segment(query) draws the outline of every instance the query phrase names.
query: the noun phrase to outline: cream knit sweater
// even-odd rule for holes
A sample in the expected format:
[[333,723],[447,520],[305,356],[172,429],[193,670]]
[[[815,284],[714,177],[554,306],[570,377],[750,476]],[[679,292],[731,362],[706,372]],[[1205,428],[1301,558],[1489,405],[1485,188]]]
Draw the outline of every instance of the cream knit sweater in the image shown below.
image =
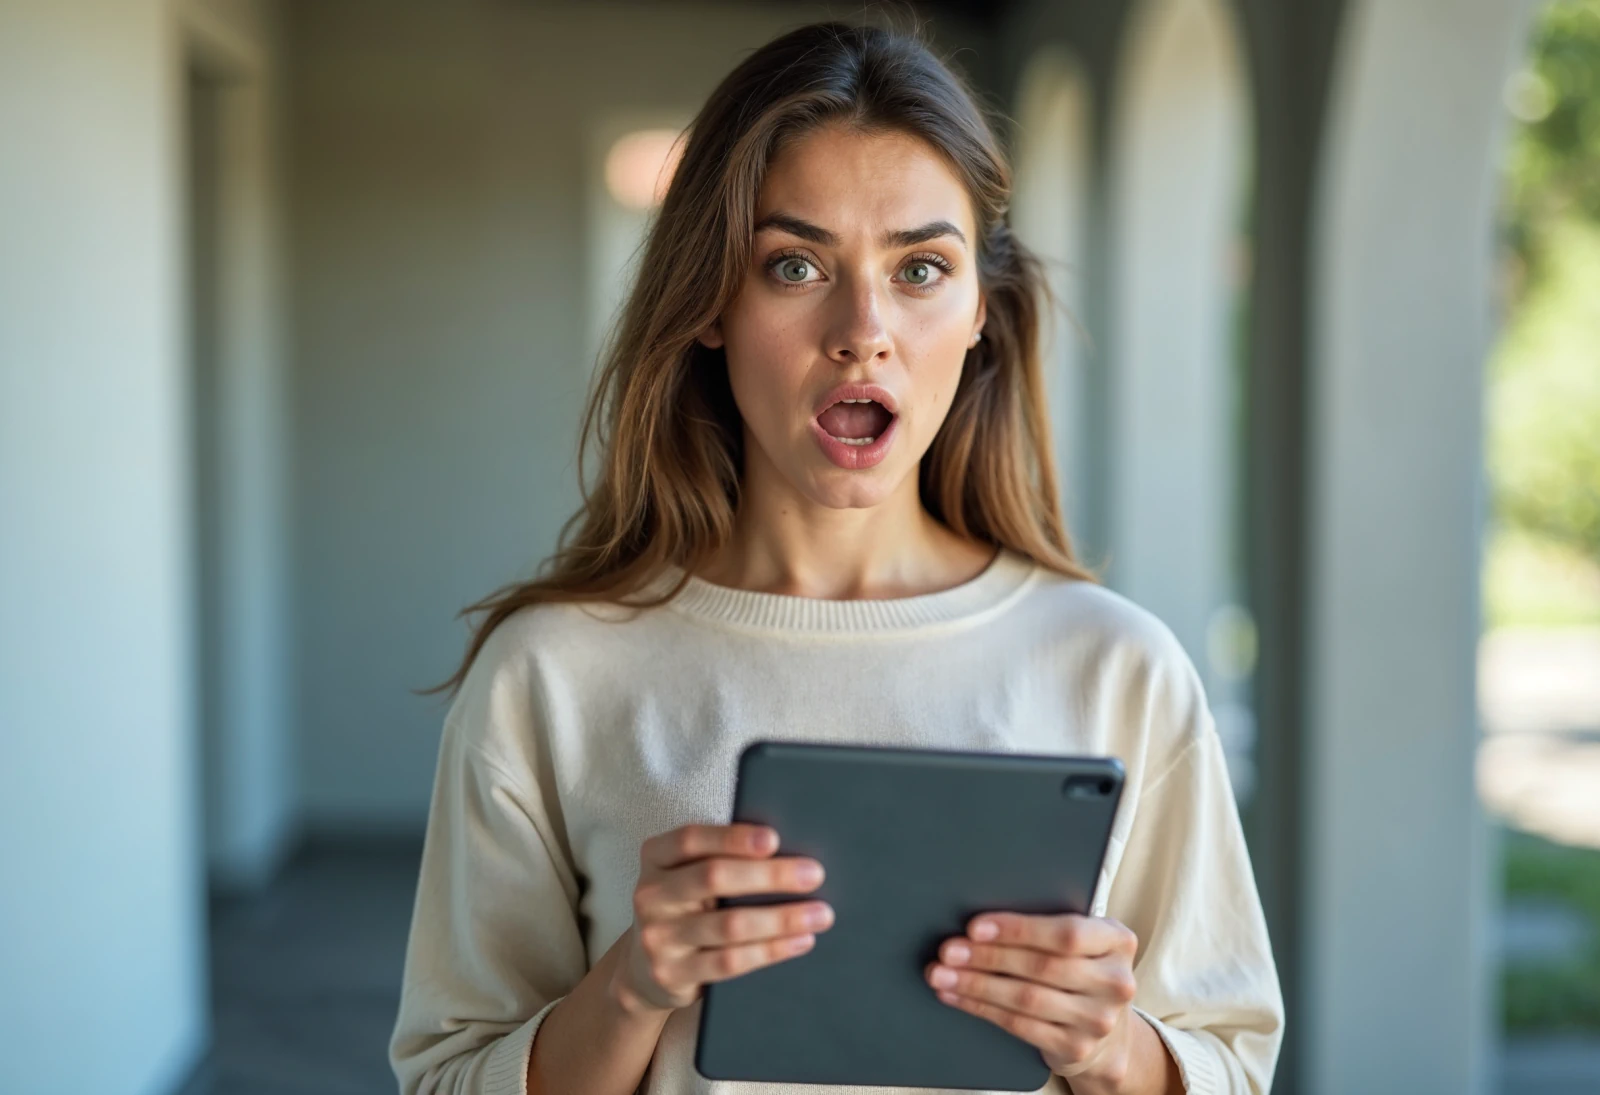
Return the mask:
[[[795,739],[1003,751],[1116,755],[1129,775],[1093,910],[1123,922],[1139,936],[1135,1006],[1162,1035],[1193,1094],[1265,1092],[1283,1034],[1283,1007],[1261,909],[1215,729],[1195,670],[1168,628],[1106,588],[1060,577],[1004,550],[979,576],[955,588],[905,599],[835,601],[741,591],[694,578],[671,604],[626,619],[613,607],[546,605],[521,611],[493,632],[445,718],[390,1058],[402,1091],[521,1095],[531,1043],[544,1016],[630,925],[640,843],[684,823],[729,821],[738,753],[753,738]],[[698,1004],[670,1016],[641,1090],[644,1095],[802,1095],[820,1088],[707,1081],[693,1069]],[[831,1088],[843,1095],[892,1095],[889,1088]]]

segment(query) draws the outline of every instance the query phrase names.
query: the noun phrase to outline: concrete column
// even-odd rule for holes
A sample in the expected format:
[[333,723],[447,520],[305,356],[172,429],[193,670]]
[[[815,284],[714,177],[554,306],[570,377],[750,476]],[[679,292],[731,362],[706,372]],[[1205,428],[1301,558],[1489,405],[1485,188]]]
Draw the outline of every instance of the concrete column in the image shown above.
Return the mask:
[[[1216,0],[1143,0],[1130,14],[1118,69],[1112,120],[1109,201],[1111,210],[1112,360],[1110,376],[1110,581],[1169,625],[1191,655],[1217,705],[1237,691],[1239,672],[1225,657],[1211,657],[1212,637],[1229,618],[1218,613],[1238,597],[1234,570],[1240,530],[1236,514],[1242,378],[1234,338],[1234,319],[1240,293],[1237,262],[1249,156],[1249,106],[1236,26],[1227,8]],[[1247,718],[1221,719],[1233,766],[1242,773],[1249,748]]]
[[1045,261],[1058,306],[1048,325],[1048,340],[1041,355],[1046,374],[1055,455],[1064,512],[1070,533],[1078,544],[1103,541],[1100,531],[1088,529],[1092,458],[1088,439],[1085,313],[1086,218],[1091,180],[1091,107],[1087,81],[1078,62],[1060,46],[1042,47],[1025,66],[1015,97],[1018,125],[1016,139],[1013,222],[1021,238]]
[[1500,90],[1522,45],[1526,0],[1368,0],[1350,3],[1335,68],[1312,255],[1311,508],[1306,783],[1304,1035],[1306,1092],[1483,1092],[1493,1042],[1484,829],[1473,785],[1475,726],[1473,654],[1478,628],[1482,368],[1491,338],[1490,269],[1495,170],[1504,137]]
[[186,379],[182,352],[177,39],[165,0],[12,0],[0,7],[0,475],[0,1001],[0,1088],[17,1092],[140,1095],[171,1090],[192,1065],[206,1040],[204,914],[193,723]]

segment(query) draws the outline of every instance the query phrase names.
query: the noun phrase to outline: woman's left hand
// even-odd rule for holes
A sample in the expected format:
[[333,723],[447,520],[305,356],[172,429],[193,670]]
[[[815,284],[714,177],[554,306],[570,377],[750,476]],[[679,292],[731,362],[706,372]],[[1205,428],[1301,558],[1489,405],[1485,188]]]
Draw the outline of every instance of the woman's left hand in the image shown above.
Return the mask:
[[966,936],[947,939],[925,975],[942,1002],[988,1020],[1038,1048],[1047,1065],[1059,1076],[1084,1079],[1089,1086],[1117,1090],[1128,1070],[1132,1026],[1137,1017],[1129,1010],[1136,988],[1132,967],[1139,943],[1134,933],[1116,920],[1075,915],[1044,916],[988,912],[972,919]]

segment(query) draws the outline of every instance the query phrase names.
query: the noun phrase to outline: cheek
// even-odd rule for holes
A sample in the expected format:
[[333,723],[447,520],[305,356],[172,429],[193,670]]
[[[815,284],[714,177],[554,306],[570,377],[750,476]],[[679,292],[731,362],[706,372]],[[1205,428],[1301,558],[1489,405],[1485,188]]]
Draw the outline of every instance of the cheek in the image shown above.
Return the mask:
[[725,349],[731,388],[742,415],[753,427],[782,421],[790,416],[796,395],[805,377],[808,359],[803,352],[803,333],[779,316],[768,316],[746,306],[729,310],[724,319]]
[[939,338],[925,346],[920,356],[922,376],[926,378],[922,387],[930,408],[937,410],[937,417],[941,421],[952,403],[963,371],[966,366],[968,351],[967,341],[969,337],[964,328],[953,333],[941,330]]
[[977,296],[975,287],[963,285],[936,308],[912,317],[902,333],[901,344],[908,360],[920,363],[922,374],[928,378],[930,391],[937,390],[948,400],[968,353]]

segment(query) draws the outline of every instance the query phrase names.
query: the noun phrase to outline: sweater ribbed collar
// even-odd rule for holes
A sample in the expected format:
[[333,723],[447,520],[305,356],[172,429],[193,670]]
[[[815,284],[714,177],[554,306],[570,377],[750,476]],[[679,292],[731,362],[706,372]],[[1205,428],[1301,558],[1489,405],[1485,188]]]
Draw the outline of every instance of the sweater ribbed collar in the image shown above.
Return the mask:
[[[839,600],[750,591],[714,584],[693,574],[671,604],[672,608],[687,615],[756,630],[791,633],[893,632],[961,621],[976,621],[999,611],[1020,596],[1035,574],[1036,566],[1031,559],[1003,547],[985,569],[972,579],[947,589],[909,597]],[[663,578],[668,588],[682,576],[682,569],[670,564]]]

